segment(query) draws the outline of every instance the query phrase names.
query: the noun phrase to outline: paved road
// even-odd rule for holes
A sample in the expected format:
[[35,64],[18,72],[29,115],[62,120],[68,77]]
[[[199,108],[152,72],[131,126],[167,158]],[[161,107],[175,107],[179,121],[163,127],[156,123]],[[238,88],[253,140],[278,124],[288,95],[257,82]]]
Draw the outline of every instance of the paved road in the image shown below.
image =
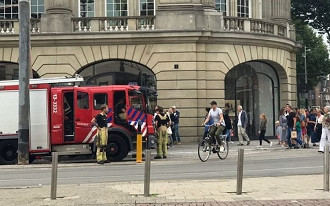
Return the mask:
[[[212,155],[208,162],[203,163],[198,159],[196,146],[192,145],[188,146],[178,146],[170,151],[169,159],[152,162],[152,181],[163,180],[203,179],[226,178],[236,178],[237,147],[233,147],[227,159],[223,160],[218,159],[217,155]],[[258,150],[252,146],[247,148],[245,154],[244,175],[247,177],[254,177],[281,176],[307,174],[322,174],[322,155],[317,153],[317,149],[283,150],[278,149]],[[58,180],[59,184],[79,184],[90,183],[134,181],[143,181],[144,173],[144,165],[137,165],[132,161],[127,161],[122,163],[113,163],[100,166],[93,163],[64,163],[60,164],[59,169]],[[50,185],[50,179],[51,169],[48,163],[43,165],[32,165],[27,167],[11,166],[0,166],[0,187],[13,187],[46,185]]]
[[201,203],[183,203],[163,204],[137,204],[137,206],[260,206],[264,205],[279,206],[319,206],[323,205],[326,206],[330,205],[330,200],[284,200],[260,201],[256,201],[253,200],[249,201],[245,201],[225,202],[221,202]]

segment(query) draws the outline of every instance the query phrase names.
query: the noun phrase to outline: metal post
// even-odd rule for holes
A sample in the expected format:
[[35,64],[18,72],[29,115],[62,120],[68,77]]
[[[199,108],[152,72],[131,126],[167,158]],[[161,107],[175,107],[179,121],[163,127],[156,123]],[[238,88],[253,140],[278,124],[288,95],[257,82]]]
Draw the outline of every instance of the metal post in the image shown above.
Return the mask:
[[142,144],[142,139],[141,126],[141,122],[139,119],[138,124],[137,139],[137,144],[136,144],[137,146],[136,151],[137,149],[136,154],[136,162],[138,163],[142,163],[142,149],[143,151]]
[[308,76],[307,71],[307,47],[305,44],[305,49],[304,47],[305,50],[304,51],[305,55],[304,53],[305,63],[305,83],[307,86],[308,81],[307,77],[308,79],[307,74]]
[[150,195],[150,177],[151,161],[151,151],[149,148],[147,151],[146,149],[145,156],[146,154],[145,161],[145,169],[144,186],[144,197],[149,197]]
[[242,195],[242,191],[243,177],[243,173],[244,157],[244,149],[238,149],[238,154],[237,171],[237,188],[236,195]]
[[58,154],[57,152],[53,152],[52,155],[52,165],[51,182],[51,199],[54,200],[56,199],[57,195],[57,180],[58,164]]
[[30,133],[29,129],[30,119],[30,106],[29,87],[30,71],[31,67],[30,60],[30,4],[28,0],[20,0],[19,3],[19,66],[19,110],[18,135],[19,133],[18,142],[18,164],[23,165],[29,164],[29,139]]
[[329,146],[330,145],[326,144],[324,154],[324,191],[329,191]]

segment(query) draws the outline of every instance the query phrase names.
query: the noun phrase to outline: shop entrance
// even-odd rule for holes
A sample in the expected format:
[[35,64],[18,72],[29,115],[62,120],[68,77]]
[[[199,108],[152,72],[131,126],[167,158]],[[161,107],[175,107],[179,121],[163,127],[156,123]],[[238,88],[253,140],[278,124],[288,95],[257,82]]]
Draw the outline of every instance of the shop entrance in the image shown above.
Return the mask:
[[232,119],[237,119],[237,114],[236,109],[238,105],[241,105],[248,115],[248,123],[247,132],[250,137],[254,138],[258,136],[259,126],[260,122],[259,118],[260,114],[265,114],[268,120],[266,136],[275,136],[275,122],[278,118],[279,104],[279,81],[278,76],[274,68],[268,64],[261,62],[253,61],[245,63],[236,66],[227,73],[225,81],[225,89],[226,87],[225,95],[226,103],[230,103],[231,111],[230,115]]

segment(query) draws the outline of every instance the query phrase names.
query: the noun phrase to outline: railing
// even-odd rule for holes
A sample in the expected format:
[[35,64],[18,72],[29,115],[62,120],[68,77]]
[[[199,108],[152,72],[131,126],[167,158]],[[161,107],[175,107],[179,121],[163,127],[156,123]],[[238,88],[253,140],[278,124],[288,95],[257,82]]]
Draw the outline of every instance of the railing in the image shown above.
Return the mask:
[[231,31],[245,31],[244,24],[244,19],[239,18],[235,17],[229,17],[231,18],[225,17],[224,18],[224,30]]
[[73,31],[76,32],[98,32],[102,31],[107,32],[129,31],[140,30],[154,30],[155,21],[155,17],[153,16],[148,16],[142,17],[138,16],[140,17],[109,17],[81,18],[72,18],[73,26]]
[[[127,17],[114,17],[76,18],[72,18],[72,32],[116,32],[139,31],[155,30],[155,16],[138,16],[136,17],[131,16]],[[272,35],[290,38],[294,38],[294,31],[291,30],[290,25],[281,24],[277,22],[269,21],[258,19],[231,17],[224,16],[221,25],[222,31],[236,32],[257,33],[261,34]],[[19,33],[19,24],[18,20],[0,20],[0,35],[17,34]],[[40,24],[41,19],[31,19],[31,33],[41,33]]]
[[262,20],[260,19],[243,18],[233,17],[229,17],[225,16],[223,22],[223,26],[222,26],[225,31],[234,31],[247,32],[264,34],[281,36],[284,37],[290,37],[290,35],[287,31],[287,25],[280,24],[275,22]]
[[[11,34],[18,34],[19,32],[19,24],[18,20],[0,20],[0,35]],[[40,19],[31,19],[31,33],[40,33]]]

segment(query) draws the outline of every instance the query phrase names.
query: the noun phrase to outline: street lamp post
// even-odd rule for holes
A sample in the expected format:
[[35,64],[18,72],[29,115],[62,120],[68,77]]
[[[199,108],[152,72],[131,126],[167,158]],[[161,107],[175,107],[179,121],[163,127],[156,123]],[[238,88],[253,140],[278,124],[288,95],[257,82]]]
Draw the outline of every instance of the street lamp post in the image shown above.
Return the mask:
[[308,80],[307,77],[308,79],[307,72],[307,47],[305,44],[304,51],[304,55],[305,63],[304,61],[305,65],[305,84],[307,85],[308,84]]
[[29,164],[29,143],[30,129],[29,131],[30,123],[30,98],[29,91],[30,69],[30,2],[27,0],[19,0],[19,27],[20,25],[19,34],[19,108],[18,137],[18,164],[24,165]]

